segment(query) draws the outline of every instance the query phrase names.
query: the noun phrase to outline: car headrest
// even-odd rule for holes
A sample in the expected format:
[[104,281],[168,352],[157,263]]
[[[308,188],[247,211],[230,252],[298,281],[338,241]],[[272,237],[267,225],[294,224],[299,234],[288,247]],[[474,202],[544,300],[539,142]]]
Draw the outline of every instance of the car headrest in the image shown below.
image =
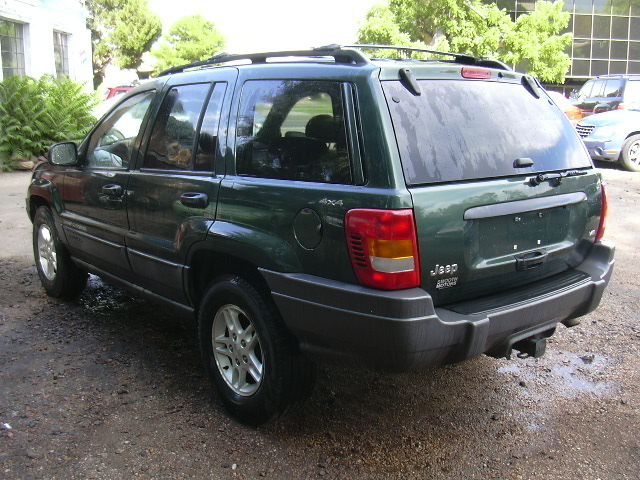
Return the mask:
[[325,143],[339,143],[342,124],[341,120],[329,115],[324,114],[312,117],[308,122],[305,129],[306,136],[313,138]]

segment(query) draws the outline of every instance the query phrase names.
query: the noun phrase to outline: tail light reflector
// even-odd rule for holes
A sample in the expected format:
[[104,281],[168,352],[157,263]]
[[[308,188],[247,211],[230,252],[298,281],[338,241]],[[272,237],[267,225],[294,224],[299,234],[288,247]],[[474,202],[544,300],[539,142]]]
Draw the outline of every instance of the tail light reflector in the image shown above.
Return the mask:
[[595,239],[596,242],[600,241],[603,239],[606,228],[606,224],[608,215],[608,202],[605,184],[603,183],[601,186],[601,213],[600,220],[598,228]]
[[361,284],[371,287],[386,290],[396,290],[416,287],[420,285],[420,266],[414,215],[412,209],[394,210],[354,209],[346,213],[346,232],[353,269]]

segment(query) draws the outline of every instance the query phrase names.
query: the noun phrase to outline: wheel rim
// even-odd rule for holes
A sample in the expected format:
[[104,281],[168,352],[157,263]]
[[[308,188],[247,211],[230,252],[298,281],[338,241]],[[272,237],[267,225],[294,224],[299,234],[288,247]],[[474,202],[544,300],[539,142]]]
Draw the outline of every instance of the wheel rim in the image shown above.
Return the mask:
[[264,363],[262,350],[258,336],[254,326],[246,313],[236,305],[228,304],[221,307],[215,315],[212,326],[212,339],[213,351],[217,367],[222,377],[230,388],[237,394],[243,396],[253,395],[258,389],[264,377]]
[[629,148],[629,152],[628,157],[629,159],[633,164],[640,165],[640,141],[635,141],[637,142],[632,143],[630,147]]
[[41,270],[46,278],[51,281],[54,280],[57,272],[57,255],[54,241],[52,233],[48,225],[44,224],[39,226],[37,245],[38,251],[38,259]]

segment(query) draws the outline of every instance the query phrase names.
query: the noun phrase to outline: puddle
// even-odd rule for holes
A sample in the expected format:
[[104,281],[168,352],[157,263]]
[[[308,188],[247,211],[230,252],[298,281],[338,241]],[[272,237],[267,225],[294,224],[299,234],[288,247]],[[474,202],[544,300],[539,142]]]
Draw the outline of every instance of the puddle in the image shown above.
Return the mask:
[[98,276],[90,275],[87,286],[79,301],[83,308],[94,314],[100,314],[104,315],[130,309],[138,300],[123,290],[106,284]]
[[568,388],[576,392],[592,393],[597,395],[601,395],[611,391],[611,386],[605,382],[592,381],[579,373],[575,371],[574,367],[570,366],[559,366],[552,368],[552,374],[557,377],[562,378]]
[[[527,384],[538,384],[542,383],[544,387],[550,387],[558,392],[560,396],[571,398],[581,394],[605,395],[613,392],[614,388],[613,384],[599,379],[608,369],[610,362],[606,357],[592,354],[584,354],[580,355],[570,352],[557,351],[552,353],[548,351],[547,356],[539,360],[528,359],[519,361],[515,359],[497,369],[499,373],[515,377]],[[527,390],[524,394],[531,395],[537,392]],[[531,429],[537,428],[533,423]]]

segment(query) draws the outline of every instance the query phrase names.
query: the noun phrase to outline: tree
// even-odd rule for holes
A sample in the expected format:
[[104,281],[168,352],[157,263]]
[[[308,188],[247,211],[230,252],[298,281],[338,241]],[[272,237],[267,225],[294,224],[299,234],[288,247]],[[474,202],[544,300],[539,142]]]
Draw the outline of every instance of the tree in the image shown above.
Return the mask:
[[158,16],[152,13],[146,0],[87,0],[86,5],[89,13],[88,26],[91,32],[93,53],[94,88],[97,88],[104,78],[104,71],[107,65],[115,60],[121,68],[136,68],[140,66],[142,60],[142,56],[160,36],[162,29],[161,21]]
[[571,60],[564,51],[571,42],[571,34],[562,34],[571,16],[562,10],[562,3],[537,2],[535,12],[521,16],[514,23],[505,10],[501,10],[494,4],[487,4],[477,0],[391,0],[389,6],[377,6],[371,10],[360,32],[359,40],[367,43],[377,38],[382,40],[389,36],[386,32],[394,32],[393,39],[403,45],[419,42],[434,46],[439,50],[449,50],[481,57],[495,58],[513,65],[525,66],[529,72],[546,82],[563,82]]
[[571,33],[558,34],[568,26],[570,14],[562,11],[563,3],[538,2],[536,6],[536,10],[530,14],[521,16],[515,21],[515,29],[508,42],[510,54],[503,55],[505,61],[517,65],[535,75],[545,82],[554,83],[563,83],[566,75],[571,65],[571,59],[564,51],[571,45],[572,37]]
[[225,44],[224,36],[216,29],[214,24],[200,15],[186,16],[177,21],[171,28],[168,34],[161,39],[160,44],[152,53],[158,61],[155,71],[157,73],[172,67],[182,65],[209,58],[223,49]]

